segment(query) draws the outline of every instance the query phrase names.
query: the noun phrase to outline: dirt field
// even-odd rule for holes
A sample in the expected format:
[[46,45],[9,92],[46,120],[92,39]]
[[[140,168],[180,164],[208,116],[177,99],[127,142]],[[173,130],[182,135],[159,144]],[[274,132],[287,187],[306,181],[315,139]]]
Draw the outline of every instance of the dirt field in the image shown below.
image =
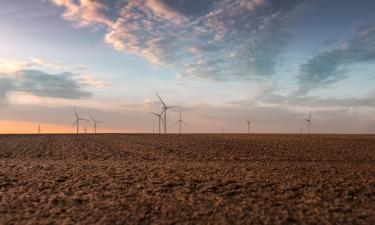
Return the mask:
[[136,135],[105,134],[97,135],[0,135],[0,224],[268,224],[375,224],[375,136],[365,135],[314,135],[310,138],[302,135]]

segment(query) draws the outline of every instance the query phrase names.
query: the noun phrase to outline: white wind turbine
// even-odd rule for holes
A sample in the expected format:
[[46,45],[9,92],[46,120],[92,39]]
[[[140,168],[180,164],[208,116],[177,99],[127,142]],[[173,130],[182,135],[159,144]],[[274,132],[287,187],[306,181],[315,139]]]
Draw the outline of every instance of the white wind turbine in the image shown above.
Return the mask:
[[76,120],[73,124],[72,126],[76,125],[76,131],[78,135],[79,132],[79,122],[82,121],[88,121],[87,119],[81,118],[79,117],[78,113],[77,113],[75,108],[73,109],[75,114]]
[[309,117],[304,119],[307,123],[307,129],[309,135],[310,133],[310,128],[312,125],[312,112],[310,111]]
[[94,132],[96,135],[97,131],[97,124],[105,122],[103,121],[96,121],[90,114],[91,121],[92,119]]
[[167,106],[159,95],[158,93],[155,93],[158,98],[161,102],[163,106],[162,107],[163,111],[161,112],[164,113],[164,120],[163,118],[164,126],[164,132],[166,135],[167,131],[167,110],[171,108],[174,108],[174,106]]
[[252,122],[252,118],[251,118],[248,120],[247,121],[248,134],[250,134],[250,127]]
[[161,122],[163,122],[163,117],[162,119],[163,111],[159,114],[153,112],[149,112],[152,114],[158,117],[158,123],[159,135],[161,132]]
[[181,110],[180,111],[180,115],[179,120],[174,124],[179,124],[179,132],[181,135],[182,131],[182,123],[186,125],[188,124],[183,120],[182,121]]

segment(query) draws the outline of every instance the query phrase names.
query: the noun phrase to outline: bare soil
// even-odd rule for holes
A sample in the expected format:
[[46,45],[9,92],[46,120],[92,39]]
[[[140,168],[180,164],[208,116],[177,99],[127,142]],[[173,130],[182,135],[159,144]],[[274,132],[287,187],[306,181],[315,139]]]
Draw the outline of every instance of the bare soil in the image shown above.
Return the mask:
[[375,224],[375,136],[367,135],[229,135],[169,135],[125,134],[100,134],[96,135],[0,135],[0,224],[354,224]]

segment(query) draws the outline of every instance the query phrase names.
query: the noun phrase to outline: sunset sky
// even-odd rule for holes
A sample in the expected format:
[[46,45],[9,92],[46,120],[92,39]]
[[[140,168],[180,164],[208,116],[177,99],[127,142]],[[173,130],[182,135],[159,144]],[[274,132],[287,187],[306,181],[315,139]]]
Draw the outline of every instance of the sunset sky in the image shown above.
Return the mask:
[[[183,130],[187,132],[219,132],[223,126],[225,132],[247,132],[246,120],[252,117],[252,132],[299,132],[301,128],[306,129],[305,120],[311,109],[313,116],[312,133],[375,133],[375,0],[132,0],[0,0],[0,133],[34,133],[40,123],[44,133],[74,132],[74,106],[82,117],[92,116],[105,122],[98,127],[98,132],[157,132],[157,119],[148,112],[159,112],[161,105],[154,93],[159,93],[168,104],[180,107],[168,111],[168,131],[177,132],[178,113],[181,108],[183,118],[188,124]],[[81,128],[85,126],[91,131],[92,123],[86,122]]]

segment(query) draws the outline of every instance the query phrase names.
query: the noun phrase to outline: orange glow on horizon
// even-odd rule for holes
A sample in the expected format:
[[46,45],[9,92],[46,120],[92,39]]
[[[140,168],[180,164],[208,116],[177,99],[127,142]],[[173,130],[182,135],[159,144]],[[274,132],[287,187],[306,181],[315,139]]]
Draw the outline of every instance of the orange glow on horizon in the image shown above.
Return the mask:
[[[22,121],[4,120],[0,120],[0,134],[38,134],[38,126],[40,125],[42,134],[51,133],[75,133],[77,128],[67,125],[56,124],[46,123],[41,123],[39,124],[34,122]],[[98,133],[116,133],[125,132],[122,130],[116,130],[108,128],[102,127],[98,129]],[[93,133],[92,127],[87,127],[87,133]],[[80,133],[84,133],[84,127],[80,127]],[[130,131],[124,131],[127,132],[132,132]]]

